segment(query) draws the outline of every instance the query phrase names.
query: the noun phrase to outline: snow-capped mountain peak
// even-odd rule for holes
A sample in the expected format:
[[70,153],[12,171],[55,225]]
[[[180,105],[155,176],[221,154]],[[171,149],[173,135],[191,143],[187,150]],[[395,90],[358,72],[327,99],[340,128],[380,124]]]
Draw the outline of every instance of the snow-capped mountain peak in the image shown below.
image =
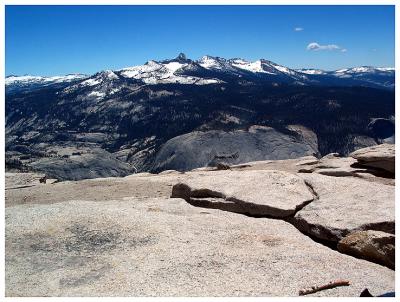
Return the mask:
[[370,72],[374,70],[374,68],[365,66],[360,66],[362,67],[347,68],[336,70],[335,73],[361,73]]
[[250,72],[259,73],[266,73],[273,74],[273,73],[264,69],[261,60],[258,60],[254,62],[249,62],[242,59],[233,59],[231,62],[234,67],[242,69]]
[[164,64],[172,62],[177,62],[183,64],[188,64],[192,62],[192,60],[188,59],[184,53],[178,53],[180,54],[176,57],[172,59],[168,59],[158,62]]
[[110,70],[106,70],[95,74],[91,77],[77,85],[80,86],[94,86],[104,82],[112,81],[113,80],[117,80],[119,77],[112,71]]
[[347,68],[336,70],[335,73],[340,74],[350,74],[365,73],[390,72],[394,72],[394,68],[386,67],[379,67],[365,66],[361,66],[359,67]]
[[215,68],[220,69],[223,65],[220,59],[219,58],[207,55],[202,57],[197,61],[198,64],[207,69],[210,68]]
[[44,76],[34,76],[30,75],[18,76],[13,75],[5,77],[5,84],[7,92],[18,91],[25,91],[37,88],[47,87],[53,85],[66,85],[81,81],[87,78],[87,75],[79,74],[68,74],[61,76],[52,76],[48,77]]
[[113,79],[118,79],[118,76],[111,70],[105,70],[103,73],[103,75],[107,78],[112,80]]
[[6,85],[19,84],[28,84],[41,83],[45,84],[46,83],[55,83],[70,82],[75,80],[79,80],[84,78],[88,76],[87,75],[79,74],[66,74],[68,75],[60,76],[53,76],[49,77],[41,76],[34,76],[30,75],[18,76],[13,75],[9,76],[6,77],[5,82]]
[[295,71],[302,73],[310,75],[322,75],[327,73],[326,71],[319,69],[314,69],[308,68],[310,69],[298,69]]
[[224,81],[217,79],[206,79],[197,76],[185,75],[184,72],[187,69],[191,69],[192,65],[196,63],[189,59],[181,52],[175,59],[159,61],[149,61],[143,65],[135,66],[119,70],[121,76],[134,79],[140,80],[149,85],[173,83],[186,84],[192,84],[201,85],[218,83],[222,83]]
[[207,55],[202,57],[197,61],[196,61],[199,65],[208,70],[220,71],[227,72],[233,72],[233,73],[237,71],[232,65],[230,61],[226,59],[221,57],[216,57]]
[[376,69],[380,71],[389,72],[394,72],[395,70],[395,68],[393,67],[377,67]]
[[220,70],[231,70],[261,74],[279,75],[281,74],[292,75],[296,75],[296,72],[284,66],[279,65],[268,60],[262,59],[257,60],[252,62],[241,58],[226,59],[217,57],[208,56],[204,56],[197,62],[203,67],[207,69]]

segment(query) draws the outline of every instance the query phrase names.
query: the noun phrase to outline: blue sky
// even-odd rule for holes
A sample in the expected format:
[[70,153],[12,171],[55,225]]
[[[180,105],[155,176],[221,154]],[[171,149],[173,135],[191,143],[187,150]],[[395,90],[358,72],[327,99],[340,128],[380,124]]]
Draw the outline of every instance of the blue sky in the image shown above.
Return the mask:
[[176,57],[179,52],[184,52],[189,58],[197,59],[206,54],[228,58],[239,57],[250,60],[264,58],[292,68],[319,68],[329,70],[363,65],[382,66],[394,66],[395,49],[394,40],[394,6],[6,6],[6,74],[54,75],[72,73],[84,73],[89,74],[106,69],[115,69],[142,64],[151,59],[155,60]]

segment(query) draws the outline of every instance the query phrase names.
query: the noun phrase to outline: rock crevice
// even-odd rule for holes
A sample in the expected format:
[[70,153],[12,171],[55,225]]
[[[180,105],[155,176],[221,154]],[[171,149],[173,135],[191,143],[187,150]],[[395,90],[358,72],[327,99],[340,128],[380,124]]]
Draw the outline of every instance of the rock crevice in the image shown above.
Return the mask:
[[[269,170],[271,171],[214,171],[211,173],[200,174],[186,179],[184,183],[179,183],[173,186],[171,197],[176,198],[182,198],[199,206],[212,207],[220,206],[225,209],[235,209],[232,211],[250,215],[281,218],[292,216],[299,210],[314,200],[315,196],[302,179],[294,174],[281,171]],[[218,203],[214,202],[217,197]]]

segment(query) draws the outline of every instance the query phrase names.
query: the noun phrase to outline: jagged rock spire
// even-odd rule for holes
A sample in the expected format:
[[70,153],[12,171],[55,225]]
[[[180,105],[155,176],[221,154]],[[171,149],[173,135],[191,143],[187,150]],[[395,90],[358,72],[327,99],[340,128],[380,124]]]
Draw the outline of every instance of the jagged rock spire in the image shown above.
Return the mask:
[[187,58],[185,54],[181,52],[181,54],[180,52],[176,59],[179,60],[187,60]]

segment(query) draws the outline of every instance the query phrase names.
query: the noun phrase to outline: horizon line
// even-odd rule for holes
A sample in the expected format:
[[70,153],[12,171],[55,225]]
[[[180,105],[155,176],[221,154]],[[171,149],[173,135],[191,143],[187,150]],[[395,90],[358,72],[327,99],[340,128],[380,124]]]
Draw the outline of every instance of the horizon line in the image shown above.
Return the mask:
[[395,71],[395,66],[386,66],[364,65],[360,65],[348,67],[344,67],[336,69],[330,70],[318,68],[308,67],[296,68],[292,68],[285,65],[278,64],[273,61],[264,58],[260,58],[254,61],[248,60],[240,57],[226,58],[218,56],[208,55],[209,54],[204,55],[197,59],[191,59],[186,56],[182,51],[174,58],[169,58],[158,60],[151,59],[146,61],[144,64],[126,66],[118,69],[109,69],[107,68],[96,71],[92,73],[71,72],[64,74],[59,74],[61,73],[50,75],[36,75],[27,73],[20,75],[12,73],[8,74],[5,74],[5,78],[12,77],[12,76],[19,77],[25,76],[40,77],[51,77],[73,75],[84,75],[88,76],[96,74],[107,70],[114,71],[118,71],[127,68],[146,65],[148,62],[153,61],[159,63],[163,61],[178,59],[182,55],[187,59],[191,61],[196,62],[200,60],[200,59],[204,57],[221,58],[227,60],[241,59],[247,62],[256,62],[261,60],[265,60],[288,68],[296,71],[299,70],[305,70],[309,69],[314,70],[319,70],[327,72],[332,72],[343,69],[349,69],[362,67],[383,68],[393,68]]

